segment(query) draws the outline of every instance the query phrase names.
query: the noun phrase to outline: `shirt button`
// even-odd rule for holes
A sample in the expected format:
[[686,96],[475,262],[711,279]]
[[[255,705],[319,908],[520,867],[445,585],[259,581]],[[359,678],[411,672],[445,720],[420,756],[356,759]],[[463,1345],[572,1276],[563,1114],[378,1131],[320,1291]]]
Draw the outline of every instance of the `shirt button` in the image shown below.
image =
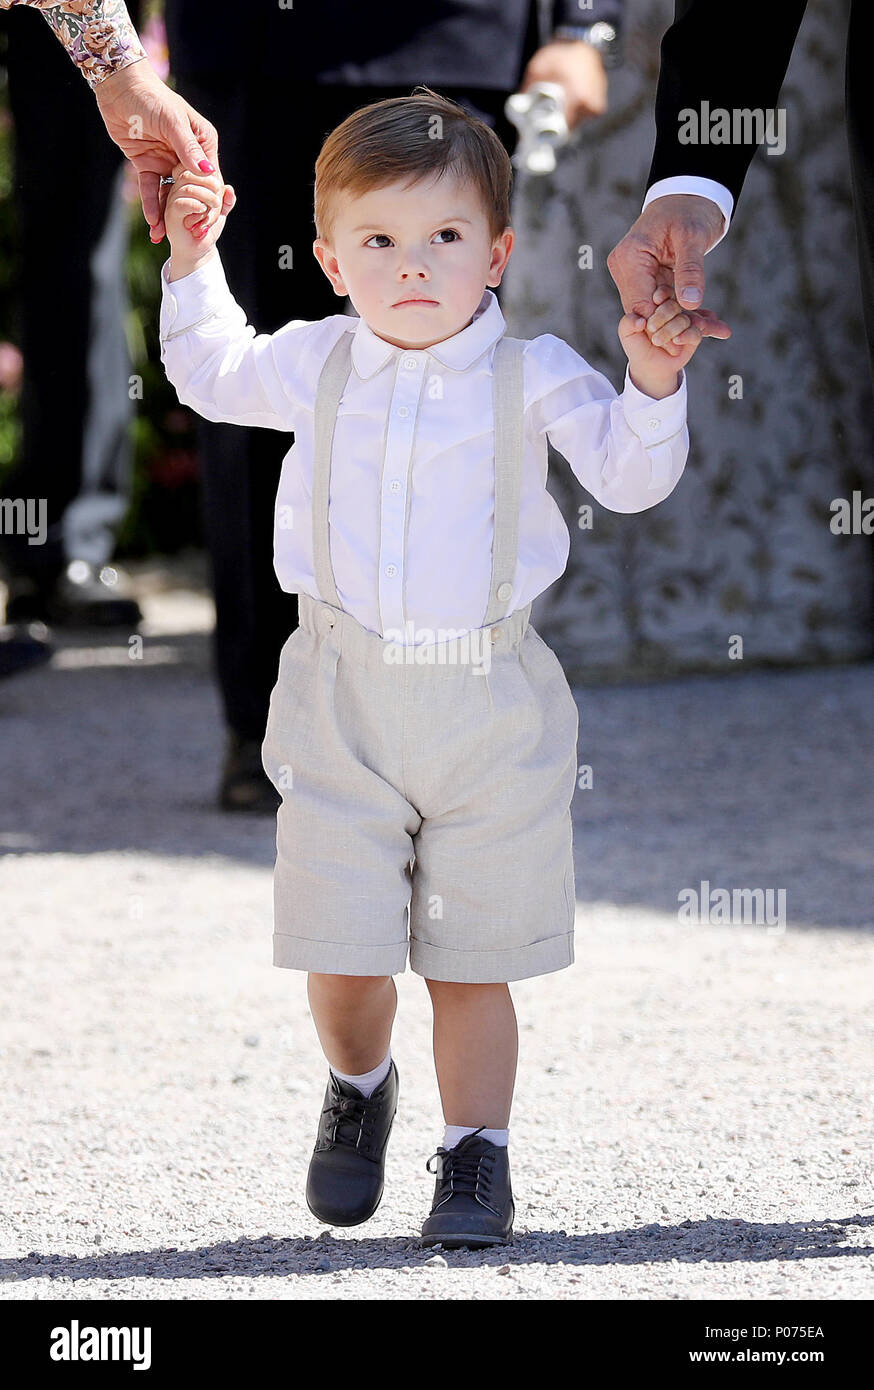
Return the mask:
[[648,420],[647,424],[650,430],[655,430],[659,428],[661,422],[657,417],[653,417]]
[[400,418],[407,418],[409,415],[409,409],[405,406],[399,406],[397,413]]
[[394,577],[397,573],[397,568],[394,564],[390,564],[385,567],[385,574],[389,577]]
[[416,359],[408,357],[403,360],[403,367],[408,370],[414,370],[417,365]]
[[512,592],[512,585],[508,582],[504,582],[497,588],[497,596],[499,600],[506,601],[510,596]]
[[390,491],[396,493],[401,489],[401,484],[399,480],[395,479],[389,483]]

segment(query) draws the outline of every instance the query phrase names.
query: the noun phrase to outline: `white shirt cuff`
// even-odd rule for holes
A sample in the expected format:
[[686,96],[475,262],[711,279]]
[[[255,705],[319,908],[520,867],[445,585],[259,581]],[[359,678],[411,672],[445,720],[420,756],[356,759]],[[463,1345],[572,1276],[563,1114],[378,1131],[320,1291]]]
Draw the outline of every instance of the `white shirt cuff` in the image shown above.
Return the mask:
[[691,175],[678,175],[658,180],[647,190],[642,207],[642,211],[656,198],[672,195],[693,194],[707,198],[719,207],[724,216],[724,226],[721,234],[708,250],[712,251],[728,232],[733,212],[734,198],[727,188],[715,180]]
[[687,404],[686,370],[680,370],[680,384],[674,393],[661,399],[652,398],[638,389],[631,380],[630,366],[627,366],[622,397],[624,415],[629,427],[647,448],[663,443],[681,431],[686,423]]
[[171,257],[161,267],[162,292],[159,332],[161,340],[176,336],[205,321],[221,309],[230,294],[220,257],[217,252],[209,261],[185,277],[169,282],[167,276]]

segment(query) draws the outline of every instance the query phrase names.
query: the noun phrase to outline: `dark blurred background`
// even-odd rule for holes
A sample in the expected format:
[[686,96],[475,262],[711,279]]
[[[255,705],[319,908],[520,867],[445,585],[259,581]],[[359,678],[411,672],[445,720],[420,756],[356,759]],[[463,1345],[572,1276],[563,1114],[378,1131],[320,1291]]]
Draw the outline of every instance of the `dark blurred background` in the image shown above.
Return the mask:
[[[116,556],[119,560],[156,553],[173,554],[186,547],[204,543],[199,501],[199,471],[192,412],[180,406],[160,363],[157,328],[160,299],[160,267],[169,255],[168,242],[152,245],[142,213],[132,168],[125,166],[126,207],[130,230],[127,272],[130,303],[124,324],[133,373],[142,379],[141,399],[137,399],[132,427],[135,450],[131,505],[118,533]],[[20,440],[19,410],[21,358],[18,346],[22,339],[16,269],[19,259],[20,229],[13,189],[13,137],[5,63],[7,25],[0,28],[0,493],[13,465]],[[155,67],[166,77],[167,57],[162,15],[164,0],[149,0],[143,6],[142,37]],[[32,17],[18,12],[6,22],[28,22]],[[63,224],[58,228],[59,244],[63,244]]]

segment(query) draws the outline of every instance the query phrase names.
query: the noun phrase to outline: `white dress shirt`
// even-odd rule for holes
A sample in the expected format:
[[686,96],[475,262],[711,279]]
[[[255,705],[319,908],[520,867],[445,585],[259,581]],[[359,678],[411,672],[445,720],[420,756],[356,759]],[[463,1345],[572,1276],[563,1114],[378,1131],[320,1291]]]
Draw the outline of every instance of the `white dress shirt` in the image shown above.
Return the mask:
[[[317,321],[293,320],[271,335],[258,335],[229,291],[218,254],[197,271],[170,284],[165,263],[160,321],[161,359],[181,402],[210,420],[295,432],[295,439],[282,464],[275,509],[274,564],[281,588],[318,597],[312,554],[313,407],[320,370],[340,334],[352,331],[352,368],[339,409],[333,444],[329,511],[331,560],[342,607],[372,632],[454,629],[460,633],[482,626],[489,599],[494,497],[492,358],[506,325],[496,296],[487,288],[469,326],[427,349],[401,350],[377,336],[361,318],[340,313]],[[672,492],[683,471],[688,451],[685,371],[674,394],[658,401],[637,390],[627,375],[622,395],[563,340],[547,333],[525,343],[523,361],[525,422],[517,566],[508,613],[529,603],[565,571],[570,545],[569,531],[547,487],[547,438],[565,458],[586,491],[612,512],[636,512],[655,506]]]
[[655,181],[647,191],[642,206],[642,211],[653,201],[659,197],[684,194],[694,194],[708,198],[718,206],[723,214],[724,224],[721,234],[708,250],[713,250],[726,235],[730,226],[734,202],[733,196],[727,188],[717,181],[702,177],[687,175],[677,175]]

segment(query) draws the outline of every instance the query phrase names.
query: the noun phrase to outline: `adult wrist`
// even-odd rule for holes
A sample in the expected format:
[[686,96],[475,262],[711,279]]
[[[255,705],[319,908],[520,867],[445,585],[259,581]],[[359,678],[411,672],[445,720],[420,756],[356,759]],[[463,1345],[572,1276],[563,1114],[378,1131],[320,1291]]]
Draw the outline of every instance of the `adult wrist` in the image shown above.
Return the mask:
[[673,175],[655,181],[646,191],[641,210],[645,211],[650,203],[664,197],[693,197],[702,198],[714,205],[722,215],[722,223],[714,240],[708,250],[713,250],[725,236],[729,229],[734,208],[734,199],[730,191],[717,181],[705,177],[689,175]]
[[92,84],[96,95],[102,88],[107,93],[112,92],[117,86],[130,85],[136,80],[143,85],[161,81],[151,64],[148,54],[144,52],[139,56],[131,56],[128,60],[111,71],[103,72]]

